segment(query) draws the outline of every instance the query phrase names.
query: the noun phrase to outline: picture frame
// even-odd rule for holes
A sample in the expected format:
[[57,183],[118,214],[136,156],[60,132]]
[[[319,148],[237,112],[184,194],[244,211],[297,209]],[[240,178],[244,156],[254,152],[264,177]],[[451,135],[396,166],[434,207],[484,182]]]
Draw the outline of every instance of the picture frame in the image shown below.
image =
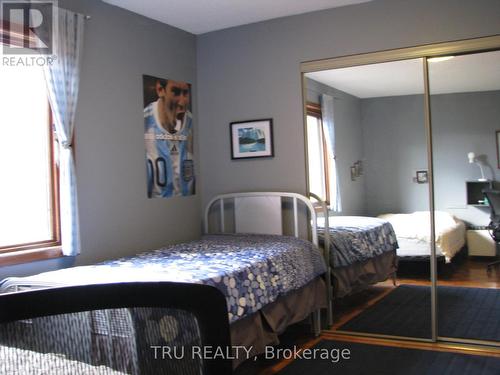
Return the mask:
[[273,134],[273,120],[270,118],[265,119],[231,122],[230,127],[231,160],[269,157],[274,157]]
[[357,177],[357,170],[356,165],[355,167],[354,165],[350,167],[350,171],[351,181],[355,181]]
[[428,183],[428,171],[426,170],[420,170],[416,171],[416,182],[420,184],[423,184]]
[[496,130],[496,144],[497,162],[497,168],[500,169],[500,130]]
[[354,165],[356,169],[356,177],[359,177],[363,175],[363,164],[361,160],[359,160],[355,162]]

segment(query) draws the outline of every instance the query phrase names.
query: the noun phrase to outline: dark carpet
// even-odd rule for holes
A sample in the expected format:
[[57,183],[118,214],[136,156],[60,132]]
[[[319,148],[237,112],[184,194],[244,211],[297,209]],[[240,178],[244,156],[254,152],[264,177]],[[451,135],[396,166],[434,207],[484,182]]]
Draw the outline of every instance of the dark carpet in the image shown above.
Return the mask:
[[[375,304],[358,315],[339,328],[339,330],[425,338],[431,338],[431,288],[424,286],[402,285],[397,288]],[[449,287],[439,286],[438,291],[438,336],[500,341],[500,290],[479,288]]]
[[[282,375],[301,375],[305,374],[318,375],[326,374],[353,375],[397,375],[401,374],[408,375],[441,375],[445,374],[476,375],[500,375],[500,358],[432,351],[400,348],[363,344],[323,340],[310,350],[317,349],[314,359],[297,359],[278,373]],[[338,352],[347,349],[351,352],[348,360],[340,358],[336,361]],[[326,353],[330,353],[330,357],[326,359]]]

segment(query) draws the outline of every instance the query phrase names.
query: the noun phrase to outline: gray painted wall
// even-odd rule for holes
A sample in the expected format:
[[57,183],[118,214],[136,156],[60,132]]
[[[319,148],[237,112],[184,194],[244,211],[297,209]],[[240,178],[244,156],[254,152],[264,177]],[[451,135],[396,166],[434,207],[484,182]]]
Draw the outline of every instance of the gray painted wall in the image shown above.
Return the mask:
[[339,183],[342,205],[342,210],[341,215],[365,215],[365,176],[360,176],[355,181],[351,181],[350,168],[356,161],[363,159],[363,142],[361,120],[361,103],[360,99],[356,97],[339,90],[307,78],[307,100],[315,103],[319,103],[319,98],[321,94],[327,94],[333,96],[334,100],[334,113],[336,144],[337,163]]
[[[76,118],[76,165],[81,227],[82,251],[75,261],[77,265],[128,255],[173,243],[197,238],[200,233],[200,196],[165,199],[147,199],[143,119],[142,74],[146,74],[186,81],[193,84],[193,92],[195,127],[195,139],[199,139],[196,121],[196,40],[194,35],[109,5],[97,0],[59,0],[59,6],[92,16],[86,25],[79,100]],[[21,266],[0,268],[0,277],[35,273],[67,265],[68,259],[53,261],[43,261]],[[199,155],[197,151],[195,163],[199,164]]]
[[[490,35],[500,33],[500,0],[378,0],[363,4],[279,19],[205,34],[198,38],[198,68],[199,128],[202,181],[202,199],[204,203],[217,193],[246,190],[284,190],[304,193],[306,188],[302,98],[300,62],[332,57]],[[274,118],[275,158],[231,162],[228,128],[231,121],[262,118]]]
[[[80,264],[131,254],[168,244],[196,238],[200,234],[199,195],[166,199],[148,199],[146,195],[146,181],[143,110],[143,92],[142,75],[146,74],[188,82],[192,84],[195,126],[195,138],[197,130],[196,117],[196,41],[194,35],[95,0],[85,2],[74,0],[63,3],[78,11],[91,15],[85,35],[85,49],[77,116],[76,153],[82,245],[82,253],[76,261]],[[199,153],[195,151],[195,164],[199,162]]]
[[[417,184],[412,181],[416,169],[427,169],[427,156],[423,112],[423,97],[419,95],[365,99],[361,100],[366,179],[367,213],[373,215],[388,212],[409,212],[428,209],[428,184]],[[500,91],[431,95],[431,106],[434,153],[435,203],[437,209],[451,212],[458,217],[475,225],[486,225],[489,221],[489,209],[466,205],[466,180],[477,180],[480,176],[479,167],[468,163],[467,153],[472,151],[481,156],[486,163],[484,167],[486,178],[497,180],[500,176],[497,166],[495,131],[500,129]]]
[[388,97],[361,100],[362,124],[364,142],[366,202],[367,214],[373,216],[388,212],[401,213],[406,213],[418,210],[428,210],[428,184],[418,184],[413,182],[416,170],[427,169],[427,153],[424,117],[424,104],[423,95],[406,96]]
[[467,153],[472,152],[482,156],[488,166],[484,167],[485,177],[489,179],[500,180],[500,171],[497,166],[495,131],[500,129],[500,90],[490,92],[449,94],[450,95],[432,95],[431,100],[433,135],[435,147],[434,153],[435,183],[435,200],[437,208],[449,211],[459,217],[476,225],[487,225],[489,221],[489,209],[465,206],[466,200],[465,180],[476,180],[481,177],[479,167],[468,162]]

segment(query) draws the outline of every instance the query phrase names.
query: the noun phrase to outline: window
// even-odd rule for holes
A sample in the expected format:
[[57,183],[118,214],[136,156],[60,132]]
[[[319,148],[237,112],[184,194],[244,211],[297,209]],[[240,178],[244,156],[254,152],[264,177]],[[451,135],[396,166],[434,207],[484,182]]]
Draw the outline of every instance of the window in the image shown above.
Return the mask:
[[42,67],[16,66],[0,68],[0,100],[2,104],[0,112],[0,168],[2,179],[0,186],[0,204],[2,208],[0,216],[0,265],[6,264],[7,255],[18,255],[22,252],[33,254],[34,249],[53,248],[60,245],[58,195],[57,146],[54,142],[54,134],[50,124],[51,117]]
[[322,120],[321,109],[319,105],[312,103],[307,103],[307,129],[308,155],[308,171],[309,191],[315,194],[325,201],[329,204],[330,200],[330,164],[329,149],[326,143]]

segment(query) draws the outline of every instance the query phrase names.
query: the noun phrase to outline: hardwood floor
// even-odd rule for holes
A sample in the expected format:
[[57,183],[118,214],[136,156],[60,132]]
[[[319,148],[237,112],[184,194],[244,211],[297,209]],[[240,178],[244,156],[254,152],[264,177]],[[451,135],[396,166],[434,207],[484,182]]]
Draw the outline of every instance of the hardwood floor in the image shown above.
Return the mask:
[[[300,348],[308,348],[314,346],[322,339],[409,348],[425,350],[444,351],[500,357],[500,349],[492,348],[466,346],[457,344],[443,343],[433,343],[393,340],[343,335],[336,332],[337,328],[376,302],[394,289],[391,280],[372,286],[361,292],[336,301],[334,308],[334,324],[329,330],[325,330],[319,338],[311,338],[310,331],[307,326],[301,325],[290,327],[281,338],[280,348],[292,348],[296,346]],[[489,288],[500,288],[500,267],[495,267],[489,274],[486,270],[486,266],[493,260],[482,258],[465,258],[446,266],[438,275],[438,285]],[[275,374],[289,364],[291,360],[272,360],[261,357],[253,361],[247,361],[236,370],[237,375],[260,374],[265,375]],[[414,267],[411,271],[399,276],[397,280],[398,284],[430,285],[429,271],[424,267]]]
[[[493,261],[492,258],[475,257],[458,260],[447,265],[438,274],[438,285],[473,287],[492,288],[500,288],[500,266],[494,267],[488,274],[487,269],[487,265]],[[430,285],[430,279],[428,270],[428,266],[421,265],[420,272],[409,272],[398,276],[399,283],[410,283],[422,285]],[[387,282],[385,284],[389,285],[391,283]]]
[[494,261],[490,258],[486,258],[476,257],[474,258],[469,258],[457,265],[451,264],[455,269],[451,272],[450,276],[446,276],[438,277],[438,284],[447,285],[476,287],[489,288],[500,288],[500,266],[493,267],[489,274],[486,269],[488,264]]

